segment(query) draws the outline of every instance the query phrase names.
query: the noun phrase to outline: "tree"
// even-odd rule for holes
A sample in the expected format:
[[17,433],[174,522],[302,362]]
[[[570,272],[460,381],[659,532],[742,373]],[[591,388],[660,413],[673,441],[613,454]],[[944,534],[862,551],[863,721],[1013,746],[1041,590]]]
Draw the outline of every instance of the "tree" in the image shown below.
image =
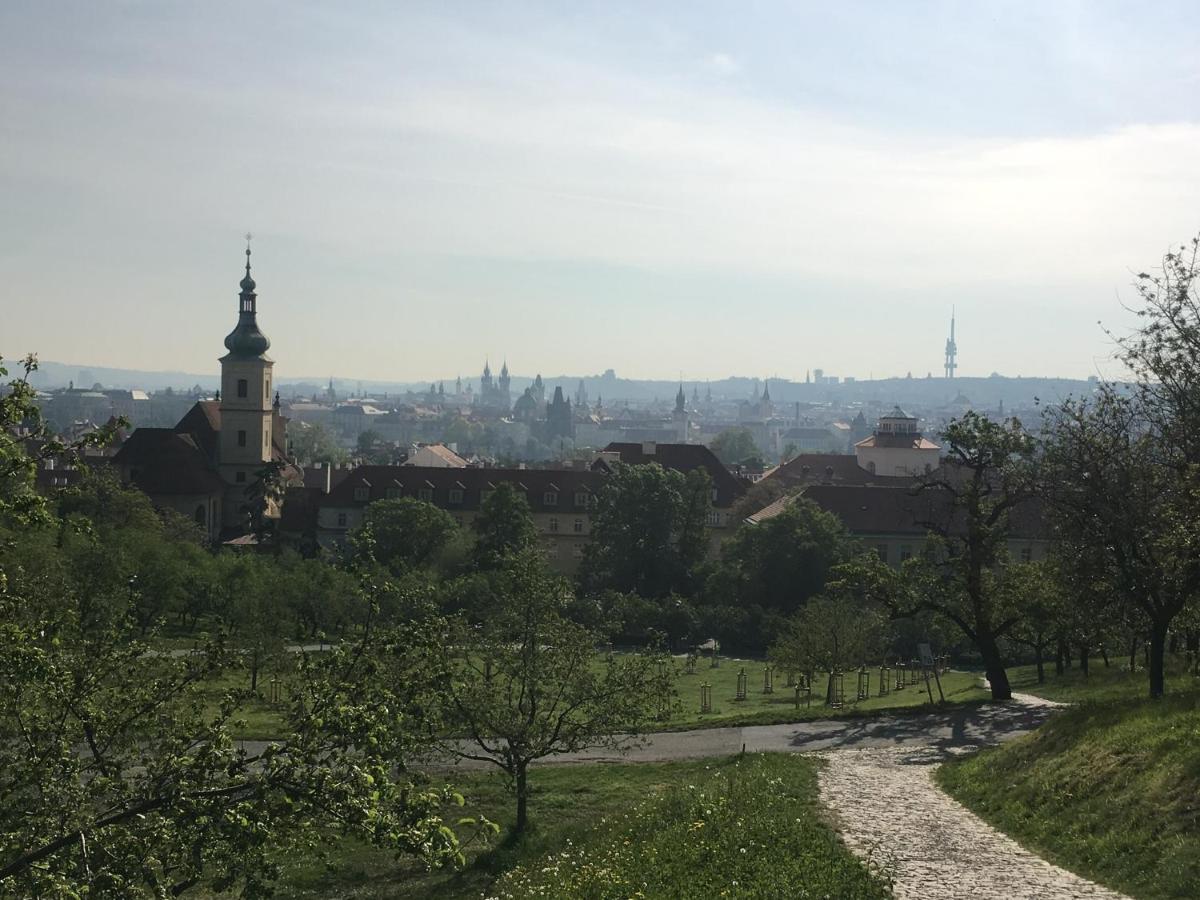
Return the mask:
[[[377,653],[369,627],[357,643],[302,661],[296,690],[287,707],[281,741],[253,754],[239,749],[231,732],[246,692],[229,692],[213,708],[212,685],[233,663],[233,654],[218,640],[181,657],[151,651],[130,611],[136,601],[121,580],[72,570],[79,559],[91,564],[105,552],[122,567],[131,559],[125,533],[140,519],[142,506],[116,491],[113,504],[95,503],[89,519],[87,491],[62,499],[68,514],[60,518],[46,501],[23,490],[31,460],[20,443],[0,439],[4,455],[0,478],[0,561],[0,895],[170,897],[198,887],[261,897],[279,872],[278,857],[343,834],[438,865],[462,862],[459,840],[439,816],[452,791],[419,786],[403,772],[423,740],[415,709],[429,706],[418,672],[382,688],[374,661],[386,657],[394,670],[433,651],[430,632],[412,629]],[[18,402],[0,404],[0,434],[6,435],[11,410],[26,421],[28,395],[17,389]]]
[[474,552],[475,565],[482,570],[498,569],[508,557],[533,545],[537,539],[537,530],[533,520],[528,502],[523,494],[508,482],[500,482],[482,504],[478,514],[471,524],[476,537]]
[[1095,548],[1124,606],[1142,612],[1149,626],[1149,693],[1152,698],[1163,694],[1168,633],[1200,588],[1200,388],[1200,237],[1166,254],[1157,273],[1139,272],[1134,285],[1140,302],[1138,328],[1118,341],[1119,355],[1136,380],[1129,386],[1103,384],[1091,400],[1067,401],[1049,412],[1051,470],[1066,479],[1060,484],[1048,480],[1061,527],[1079,545]]
[[726,465],[734,465],[759,456],[759,452],[752,434],[747,428],[741,427],[727,429],[719,433],[712,441],[709,446],[713,453]]
[[705,525],[711,495],[706,472],[689,473],[689,477],[654,463],[647,465],[618,465],[600,490],[592,516],[592,540],[586,549],[580,573],[581,583],[590,594],[609,589],[656,599],[674,592],[689,593],[694,577],[694,566],[706,555],[707,539]]
[[[837,672],[873,661],[882,651],[885,618],[881,607],[862,597],[856,597],[854,592],[847,584],[838,584],[825,593],[814,598],[790,619],[784,632],[770,650],[770,659],[787,668],[811,674],[815,671]],[[828,689],[832,693],[832,678]]]
[[363,523],[351,537],[357,553],[371,557],[397,575],[415,569],[434,568],[455,539],[460,536],[460,529],[451,515],[430,503],[409,497],[374,501],[366,508]]
[[339,445],[335,435],[328,427],[322,424],[298,423],[297,427],[292,428],[289,435],[293,455],[300,464],[340,465],[349,462],[350,455],[347,450]]
[[441,740],[442,748],[456,757],[494,764],[511,780],[517,806],[515,833],[524,832],[528,821],[528,767],[538,759],[593,747],[620,749],[632,743],[643,724],[672,701],[673,693],[665,666],[650,654],[618,655],[598,662],[595,650],[597,636],[564,615],[570,595],[567,583],[548,574],[536,550],[527,550],[510,558],[496,579],[494,614],[479,628],[459,620],[445,640],[444,666],[449,693],[445,711],[446,734],[467,734],[467,740]]
[[1180,462],[1177,453],[1145,417],[1143,399],[1120,392],[1115,386],[1104,386],[1091,400],[1067,401],[1048,411],[1046,425],[1046,493],[1062,538],[1094,562],[1097,572],[1113,586],[1121,604],[1142,613],[1150,631],[1149,695],[1156,698],[1163,693],[1167,636],[1171,624],[1200,590],[1200,520],[1195,511],[1200,500],[1200,467]]
[[961,418],[952,420],[942,435],[950,450],[945,464],[918,482],[910,511],[929,534],[923,552],[903,564],[903,577],[893,575],[883,563],[863,556],[838,572],[839,580],[854,580],[860,592],[867,592],[888,607],[893,617],[907,618],[928,610],[953,622],[975,646],[983,660],[994,700],[1012,698],[1001,641],[1020,620],[1020,613],[999,585],[1000,569],[1006,561],[1011,515],[1026,514],[1034,494],[1032,463],[1034,441],[1015,418],[1000,424],[971,411]]
[[1040,560],[1032,562],[1011,564],[1004,572],[1001,589],[1008,594],[1008,605],[1019,611],[1020,616],[1010,635],[1010,640],[1027,647],[1033,652],[1039,685],[1045,682],[1044,662],[1047,652],[1063,631],[1065,613],[1062,581],[1057,570],[1050,562]]
[[723,563],[735,572],[737,603],[744,605],[752,604],[787,615],[794,614],[809,598],[824,590],[829,571],[836,565],[849,559],[853,552],[852,540],[840,520],[802,496],[790,503],[783,512],[753,526],[741,529],[723,546]]

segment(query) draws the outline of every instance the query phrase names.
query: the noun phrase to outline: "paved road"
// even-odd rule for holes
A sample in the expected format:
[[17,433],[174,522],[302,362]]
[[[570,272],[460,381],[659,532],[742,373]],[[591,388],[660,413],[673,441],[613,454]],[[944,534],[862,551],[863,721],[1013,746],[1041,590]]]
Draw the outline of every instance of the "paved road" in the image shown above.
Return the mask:
[[[1028,703],[1022,698],[1010,702],[897,716],[812,720],[793,724],[706,729],[678,732],[660,732],[647,735],[642,743],[622,751],[592,750],[552,757],[549,761],[556,764],[607,761],[646,762],[724,756],[741,751],[744,743],[747,752],[776,751],[806,752],[852,748],[926,747],[932,753],[944,756],[956,750],[976,748],[997,743],[1035,729],[1053,712],[1053,706]],[[257,753],[263,748],[264,742],[245,741],[246,752]],[[459,767],[474,768],[485,764],[462,761]]]

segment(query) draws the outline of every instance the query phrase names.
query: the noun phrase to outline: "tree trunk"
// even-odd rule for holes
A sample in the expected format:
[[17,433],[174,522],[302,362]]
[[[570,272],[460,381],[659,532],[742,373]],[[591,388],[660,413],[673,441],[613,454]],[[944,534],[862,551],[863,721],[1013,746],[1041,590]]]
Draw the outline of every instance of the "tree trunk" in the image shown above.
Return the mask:
[[1044,649],[1042,644],[1038,643],[1035,648],[1036,663],[1038,684],[1045,684],[1045,671],[1043,653]]
[[1136,670],[1136,659],[1139,641],[1136,636],[1131,638],[1129,652],[1129,670],[1132,675]]
[[1106,646],[1105,644],[1101,644],[1099,649],[1102,657],[1103,663],[1105,668],[1110,668],[1110,662]]
[[527,823],[527,764],[523,762],[518,764],[515,780],[517,803],[517,815],[514,830],[516,834],[522,834],[525,830]]
[[1087,678],[1089,674],[1089,652],[1090,648],[1084,644],[1079,645],[1080,667],[1085,678]]
[[1009,700],[1012,696],[1011,689],[1002,656],[995,638],[990,632],[980,631],[977,636],[977,644],[984,662],[986,674],[990,685],[993,700]]
[[1166,622],[1156,621],[1152,624],[1149,646],[1150,698],[1160,698],[1164,692],[1164,671],[1166,642],[1168,629]]
[[254,692],[257,690],[257,682],[259,666],[257,653],[254,653],[251,658],[251,691]]
[[1057,676],[1063,676],[1065,669],[1064,658],[1062,641],[1060,640],[1056,643],[1055,660],[1055,670]]

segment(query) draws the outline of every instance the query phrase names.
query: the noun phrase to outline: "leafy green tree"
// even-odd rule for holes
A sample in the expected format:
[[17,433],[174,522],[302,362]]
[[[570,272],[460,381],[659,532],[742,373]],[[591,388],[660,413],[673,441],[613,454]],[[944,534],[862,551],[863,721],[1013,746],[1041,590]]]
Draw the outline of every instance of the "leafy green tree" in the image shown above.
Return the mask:
[[349,452],[339,444],[332,430],[323,424],[298,423],[288,430],[292,453],[296,460],[302,464],[312,464],[339,465],[349,462],[350,456]]
[[592,540],[586,549],[580,573],[581,584],[592,594],[607,589],[654,598],[665,597],[673,591],[690,593],[695,579],[694,569],[707,550],[706,520],[711,489],[706,487],[706,473],[690,478],[654,463],[647,465],[618,465],[600,490],[592,516]]
[[[377,649],[378,633],[366,628],[360,642],[303,661],[279,742],[253,754],[242,751],[230,735],[246,692],[230,692],[213,709],[211,683],[233,666],[233,654],[218,641],[179,657],[151,651],[130,611],[131,600],[121,579],[83,579],[74,561],[108,552],[123,567],[133,558],[124,533],[135,526],[112,519],[113,510],[97,503],[94,523],[79,503],[62,519],[48,503],[23,491],[30,460],[20,444],[4,444],[4,468],[0,473],[0,568],[0,896],[62,896],[165,897],[200,889],[262,897],[279,871],[278,859],[342,834],[439,865],[462,863],[460,843],[439,814],[452,792],[415,785],[404,767],[422,745],[425,723],[413,710],[430,706],[419,677],[396,678],[385,688],[377,677],[378,660],[387,659],[392,671],[435,651],[430,632],[413,629]],[[138,504],[123,505],[119,492],[116,506],[137,516]],[[5,404],[2,417],[21,406]],[[87,552],[76,557],[75,538]]]
[[[0,392],[0,514],[20,523],[37,524],[52,521],[47,500],[36,489],[36,473],[40,464],[47,459],[67,463],[79,458],[87,448],[103,446],[110,442],[118,429],[128,427],[128,420],[120,418],[71,442],[62,441],[50,431],[36,402],[36,391],[29,382],[30,375],[37,370],[37,358],[31,354],[22,361],[22,374],[8,382],[7,391]],[[10,373],[0,356],[0,379]]]
[[712,441],[709,446],[713,453],[726,465],[734,465],[759,456],[759,452],[751,432],[745,427],[735,427],[720,432]]
[[791,616],[812,597],[824,590],[830,569],[853,556],[854,543],[840,520],[802,496],[790,503],[784,511],[754,526],[740,529],[726,544],[723,550],[723,563],[733,570],[737,601],[744,605],[754,605]]
[[471,526],[475,534],[474,558],[477,569],[492,570],[500,567],[508,557],[533,546],[537,539],[537,532],[526,497],[510,483],[501,482],[483,502]]
[[1178,463],[1178,456],[1146,419],[1140,399],[1105,385],[1091,400],[1067,401],[1047,413],[1044,487],[1062,539],[1095,563],[1095,576],[1108,582],[1122,605],[1141,614],[1150,631],[1150,696],[1163,694],[1167,637],[1172,623],[1187,607],[1200,589],[1200,518],[1195,511],[1200,500],[1200,467]]
[[1010,564],[1003,573],[1002,588],[1009,596],[1009,604],[1020,613],[1020,617],[1009,636],[1010,640],[1029,649],[1034,655],[1039,685],[1045,682],[1045,658],[1064,628],[1065,602],[1063,587],[1059,574],[1050,562],[1040,560],[1035,562]]
[[509,558],[497,577],[494,613],[480,628],[460,620],[444,642],[447,654],[443,657],[449,696],[444,711],[445,735],[467,735],[467,740],[441,739],[442,749],[454,756],[496,766],[511,780],[517,803],[515,833],[524,832],[528,821],[528,769],[535,760],[594,747],[622,748],[634,742],[639,729],[673,700],[671,679],[651,654],[614,655],[606,660],[596,660],[597,636],[564,615],[571,594],[566,582],[549,574],[536,550],[528,550]]
[[366,508],[362,525],[351,537],[358,554],[372,557],[396,575],[415,569],[428,569],[436,567],[442,556],[460,536],[458,525],[450,514],[430,503],[413,498],[376,500]]
[[[770,650],[770,658],[783,667],[810,674],[816,671],[833,672],[842,671],[875,661],[882,655],[886,633],[886,615],[881,607],[855,594],[846,584],[833,586],[827,593],[813,598],[789,620],[784,632]],[[828,686],[832,691],[832,678]]]

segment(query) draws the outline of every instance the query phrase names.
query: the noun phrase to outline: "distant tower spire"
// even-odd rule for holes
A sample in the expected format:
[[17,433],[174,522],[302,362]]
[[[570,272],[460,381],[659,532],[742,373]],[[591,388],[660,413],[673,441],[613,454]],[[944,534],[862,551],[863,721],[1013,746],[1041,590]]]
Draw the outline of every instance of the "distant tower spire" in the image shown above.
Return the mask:
[[955,337],[955,311],[952,305],[952,313],[950,329],[950,334],[945,346],[945,359],[944,374],[947,379],[951,379],[955,377],[955,372],[957,368],[956,356],[957,352],[957,347]]

